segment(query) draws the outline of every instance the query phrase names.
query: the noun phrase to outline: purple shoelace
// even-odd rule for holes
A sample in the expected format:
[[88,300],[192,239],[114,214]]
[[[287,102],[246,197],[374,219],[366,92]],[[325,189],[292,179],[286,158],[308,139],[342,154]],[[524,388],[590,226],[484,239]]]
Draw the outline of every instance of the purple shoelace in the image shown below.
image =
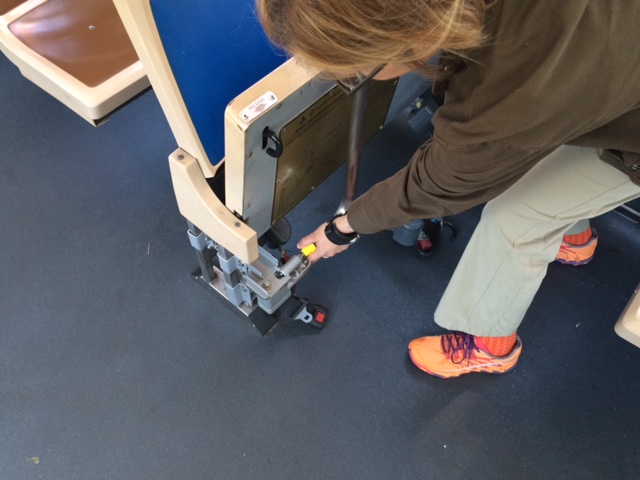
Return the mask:
[[455,364],[460,364],[466,359],[468,366],[473,355],[473,351],[478,348],[475,343],[473,335],[460,332],[455,332],[446,335],[442,335],[441,340],[442,349],[444,353],[450,353],[450,360]]

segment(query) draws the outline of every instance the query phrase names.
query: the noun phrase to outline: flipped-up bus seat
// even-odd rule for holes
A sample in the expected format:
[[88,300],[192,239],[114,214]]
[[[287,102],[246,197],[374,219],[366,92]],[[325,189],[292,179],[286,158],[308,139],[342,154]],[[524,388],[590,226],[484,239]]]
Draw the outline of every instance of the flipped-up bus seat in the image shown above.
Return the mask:
[[[264,125],[259,125],[262,113],[280,111],[284,102],[313,78],[314,73],[300,67],[273,48],[265,37],[255,15],[252,0],[114,0],[115,5],[146,72],[176,140],[178,149],[169,155],[170,172],[179,209],[189,224],[187,234],[195,251],[201,272],[195,276],[223,297],[237,313],[246,316],[261,333],[269,331],[277,321],[271,317],[291,296],[290,276],[275,277],[278,261],[259,245],[258,237],[266,232],[256,230],[249,215],[227,206],[228,198],[251,196],[251,188],[245,188],[243,171],[248,164],[260,162],[274,165],[274,159],[266,154],[268,141],[263,135]],[[274,178],[249,175],[267,190],[274,185]],[[227,106],[244,93],[246,100],[235,100],[241,110],[227,115]],[[294,316],[307,321],[304,305]],[[253,202],[256,207],[270,211],[271,207],[263,202]],[[247,137],[253,144],[254,153],[245,151]],[[238,180],[232,189],[225,185],[234,179]]]
[[109,114],[150,86],[145,73],[111,0],[0,0],[0,49],[20,70],[22,74],[92,124],[97,125],[106,120]]
[[[254,15],[252,0],[183,1],[171,0],[115,0],[115,5],[141,60],[178,144],[179,149],[170,156],[171,175],[180,210],[185,218],[247,263],[255,261],[258,257],[257,233],[240,220],[225,205],[221,194],[215,195],[207,180],[219,174],[225,155],[225,109],[234,98],[287,60],[285,56],[273,49],[265,37]],[[295,84],[309,80],[309,74],[298,72]],[[289,79],[283,76],[279,79],[285,88],[291,88]]]

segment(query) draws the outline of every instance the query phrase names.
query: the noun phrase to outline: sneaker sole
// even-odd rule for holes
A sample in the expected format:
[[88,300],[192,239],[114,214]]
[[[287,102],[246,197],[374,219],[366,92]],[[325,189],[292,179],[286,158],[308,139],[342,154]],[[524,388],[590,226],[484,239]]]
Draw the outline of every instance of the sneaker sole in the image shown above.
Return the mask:
[[557,259],[555,261],[559,263],[564,265],[577,266],[581,266],[586,265],[592,261],[593,257],[590,258],[585,260],[579,261],[567,261],[555,258]]
[[456,378],[465,374],[472,373],[481,373],[498,374],[502,374],[510,372],[517,366],[517,363],[505,370],[500,371],[496,370],[475,369],[471,369],[454,374],[448,375],[440,375],[433,372],[419,365],[415,360],[412,354],[411,350],[409,350],[409,355],[412,361],[416,367],[428,374],[435,377],[444,379],[451,378]]

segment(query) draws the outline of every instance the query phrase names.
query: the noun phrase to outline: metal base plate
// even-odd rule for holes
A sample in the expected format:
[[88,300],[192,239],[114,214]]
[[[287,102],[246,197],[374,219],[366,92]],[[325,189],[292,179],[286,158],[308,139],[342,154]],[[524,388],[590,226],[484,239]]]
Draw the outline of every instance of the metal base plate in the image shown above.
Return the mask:
[[232,312],[242,319],[248,320],[253,327],[262,335],[268,334],[276,325],[278,320],[274,314],[269,314],[257,306],[249,307],[243,305],[239,307],[234,306],[228,299],[224,293],[222,281],[214,281],[210,283],[203,278],[199,267],[192,273],[192,277],[196,280],[198,284],[210,292],[214,292],[216,297]]

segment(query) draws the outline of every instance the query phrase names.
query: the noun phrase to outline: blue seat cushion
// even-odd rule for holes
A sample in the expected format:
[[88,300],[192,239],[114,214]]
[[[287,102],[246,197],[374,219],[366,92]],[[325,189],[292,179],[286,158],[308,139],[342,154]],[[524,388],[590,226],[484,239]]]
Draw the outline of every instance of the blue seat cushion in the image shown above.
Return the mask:
[[213,165],[217,164],[224,158],[224,110],[231,100],[286,61],[287,57],[269,43],[256,17],[254,0],[150,0],[151,8],[163,46],[177,84],[205,151]]

